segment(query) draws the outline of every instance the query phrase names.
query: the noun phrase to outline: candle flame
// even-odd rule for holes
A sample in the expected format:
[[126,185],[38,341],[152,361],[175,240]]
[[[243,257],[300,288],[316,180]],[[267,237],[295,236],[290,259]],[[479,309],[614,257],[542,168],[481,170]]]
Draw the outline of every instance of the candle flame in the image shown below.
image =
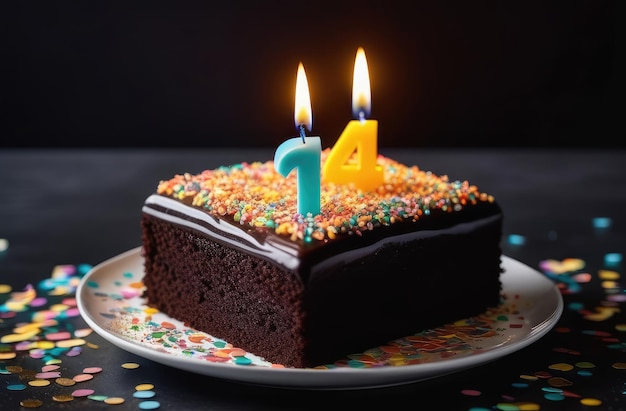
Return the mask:
[[312,127],[312,115],[311,102],[308,84],[303,64],[299,63],[297,74],[294,118],[296,128],[300,129],[304,126],[310,131]]
[[364,49],[359,47],[356,54],[353,78],[353,83],[352,106],[354,116],[363,119],[370,114],[371,108],[371,96],[370,81],[368,67]]

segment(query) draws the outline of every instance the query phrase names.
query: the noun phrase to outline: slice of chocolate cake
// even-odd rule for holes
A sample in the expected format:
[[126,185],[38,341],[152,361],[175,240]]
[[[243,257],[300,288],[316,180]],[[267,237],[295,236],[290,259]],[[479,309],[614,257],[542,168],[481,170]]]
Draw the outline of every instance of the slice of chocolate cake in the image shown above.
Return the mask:
[[[361,193],[349,186],[322,184],[321,214],[307,217],[296,213],[296,181],[293,173],[285,179],[274,170],[273,162],[244,163],[202,172],[197,175],[183,174],[159,183],[157,192],[147,198],[142,210],[142,252],[145,259],[145,294],[148,304],[194,328],[206,332],[275,363],[290,367],[316,367],[421,331],[481,313],[500,303],[502,212],[494,198],[465,181],[455,181],[379,156],[378,163],[384,170],[385,182],[374,193]],[[328,148],[322,152],[322,163],[328,154]]]

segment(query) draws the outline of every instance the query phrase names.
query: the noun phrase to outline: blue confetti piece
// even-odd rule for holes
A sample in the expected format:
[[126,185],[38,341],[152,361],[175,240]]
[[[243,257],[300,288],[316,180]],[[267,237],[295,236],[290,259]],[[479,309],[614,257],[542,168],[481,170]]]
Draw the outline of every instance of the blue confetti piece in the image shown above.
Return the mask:
[[26,389],[26,385],[22,384],[12,384],[6,386],[6,389],[12,391],[19,391],[24,390]]
[[509,244],[516,245],[524,245],[526,241],[526,239],[524,236],[516,234],[512,234],[508,236],[508,240]]
[[547,400],[556,401],[561,401],[565,399],[565,396],[561,394],[555,393],[549,393],[544,396]]
[[78,273],[80,277],[82,277],[90,271],[93,267],[91,264],[79,264],[77,267]]
[[133,393],[133,397],[142,399],[146,399],[154,397],[157,394],[153,391],[149,390],[146,390],[142,391],[137,391]]
[[612,222],[613,221],[609,218],[605,217],[597,217],[593,219],[593,227],[596,228],[607,228],[611,226]]
[[140,410],[152,410],[156,409],[160,407],[160,403],[157,401],[143,401],[138,404]]
[[622,260],[622,254],[620,253],[606,253],[604,257],[604,262],[606,266],[612,267],[616,266],[620,264]]

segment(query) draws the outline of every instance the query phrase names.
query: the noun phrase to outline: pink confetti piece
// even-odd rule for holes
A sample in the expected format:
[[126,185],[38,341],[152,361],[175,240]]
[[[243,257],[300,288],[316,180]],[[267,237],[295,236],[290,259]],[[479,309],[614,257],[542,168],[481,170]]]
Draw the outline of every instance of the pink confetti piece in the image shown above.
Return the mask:
[[75,308],[71,308],[65,311],[65,316],[69,318],[74,317],[76,317],[80,315],[78,308],[74,307]]
[[77,382],[84,382],[93,379],[93,375],[91,374],[79,374],[75,376],[72,379]]
[[45,373],[46,372],[50,372],[56,370],[57,370],[61,367],[58,365],[46,365],[41,368],[41,371]]
[[66,331],[61,331],[63,332],[57,332],[53,333],[45,334],[45,338],[48,340],[52,341],[56,341],[69,339],[72,337],[71,333]]
[[121,288],[120,292],[122,296],[126,299],[128,299],[136,297],[140,295],[140,290],[130,287],[126,287],[122,289]]
[[74,336],[77,338],[83,338],[88,336],[94,331],[90,328],[85,328],[83,329],[78,329],[74,331]]
[[38,297],[34,299],[33,299],[30,304],[31,307],[40,307],[46,304],[47,303],[47,299],[43,297]]
[[91,389],[80,389],[73,391],[71,395],[74,397],[85,397],[93,394],[95,391]]
[[34,374],[36,378],[45,379],[55,378],[59,378],[61,377],[61,373],[59,372],[41,372],[41,373]]

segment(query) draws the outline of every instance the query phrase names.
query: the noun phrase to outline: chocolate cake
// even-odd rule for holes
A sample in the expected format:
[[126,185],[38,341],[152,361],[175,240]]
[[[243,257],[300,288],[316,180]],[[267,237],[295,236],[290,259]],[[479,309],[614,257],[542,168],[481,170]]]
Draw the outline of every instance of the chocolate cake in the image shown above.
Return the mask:
[[[322,183],[320,215],[299,215],[296,210],[296,173],[283,177],[276,172],[272,161],[239,164],[205,171],[197,175],[181,174],[160,182],[156,191],[146,199],[142,212],[142,251],[145,261],[145,296],[148,304],[180,321],[275,363],[290,367],[312,367],[327,364],[405,336],[479,314],[500,303],[502,211],[495,199],[467,181],[454,181],[380,155],[377,162],[384,169],[384,183],[373,193],[361,193],[353,187]],[[329,152],[322,150],[322,165]]]

